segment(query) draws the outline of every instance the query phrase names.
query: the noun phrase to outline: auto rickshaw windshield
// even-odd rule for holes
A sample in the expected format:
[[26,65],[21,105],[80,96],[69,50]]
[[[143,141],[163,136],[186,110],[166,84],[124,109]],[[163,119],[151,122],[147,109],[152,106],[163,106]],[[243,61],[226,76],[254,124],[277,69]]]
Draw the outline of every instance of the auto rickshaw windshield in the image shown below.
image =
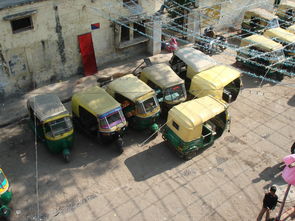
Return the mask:
[[126,121],[121,109],[117,111],[113,112],[107,115],[102,118],[99,119],[99,123],[101,128],[105,129],[109,129],[121,123]]
[[277,28],[280,27],[279,22],[277,18],[270,20],[267,25],[266,28],[267,29]]
[[136,105],[136,109],[139,114],[143,114],[153,111],[157,106],[158,108],[159,104],[155,96],[152,97],[144,101],[140,102],[139,101]]
[[185,97],[186,94],[184,84],[178,84],[180,85],[173,86],[168,88],[164,90],[164,100],[168,101],[172,101],[181,99],[181,98]]
[[45,132],[48,136],[55,137],[63,134],[72,130],[73,128],[73,126],[70,117],[66,117],[62,118],[49,122],[45,124]]
[[7,180],[3,173],[0,171],[0,188],[2,188],[2,190],[7,183]]

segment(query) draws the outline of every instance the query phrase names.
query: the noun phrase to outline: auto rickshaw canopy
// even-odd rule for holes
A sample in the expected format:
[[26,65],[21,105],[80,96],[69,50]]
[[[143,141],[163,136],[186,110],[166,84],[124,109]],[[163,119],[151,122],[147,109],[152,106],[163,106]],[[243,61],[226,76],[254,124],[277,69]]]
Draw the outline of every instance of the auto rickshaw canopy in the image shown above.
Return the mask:
[[293,24],[293,25],[287,28],[286,30],[294,34],[295,34],[295,24]]
[[98,117],[106,113],[119,107],[120,107],[120,103],[118,102],[102,88],[97,86],[93,86],[84,90],[73,95],[72,100],[72,110],[78,117],[79,115],[79,106],[83,107],[85,109],[93,115]]
[[254,16],[257,17],[259,17],[266,21],[270,21],[274,19],[278,19],[278,16],[275,15],[271,12],[265,9],[261,8],[253,8],[255,9],[251,9],[246,11],[245,12],[244,18],[249,18],[249,19]]
[[36,117],[42,122],[44,122],[56,117],[56,116],[63,115],[69,115],[68,111],[62,103],[59,98],[56,94],[42,94],[29,98],[27,102],[28,107],[32,108]]
[[200,138],[202,133],[202,124],[207,121],[213,118],[217,115],[223,112],[227,109],[228,105],[224,102],[211,96],[206,96],[200,98],[185,102],[175,106],[168,112],[167,126],[178,136],[185,142],[189,142]]
[[265,36],[269,38],[275,38],[279,41],[282,41],[288,43],[295,43],[295,34],[291,33],[288,31],[279,27],[280,28],[274,28],[266,30],[263,34]]
[[190,93],[198,97],[201,97],[210,94],[216,97],[221,99],[222,97],[223,92],[223,88],[233,81],[241,76],[241,72],[236,69],[232,67],[225,65],[218,65],[214,67],[202,72],[197,75],[194,76],[192,80],[190,89]]
[[276,50],[283,49],[283,46],[280,44],[262,35],[261,35],[256,34],[252,35],[242,39],[241,42],[240,46],[242,47],[247,46],[251,46],[257,47],[265,51],[272,51]]
[[145,78],[151,81],[162,89],[165,89],[179,84],[183,84],[184,82],[184,80],[179,77],[172,69],[169,65],[162,63],[164,64],[157,64],[144,68],[141,73],[141,79]]
[[200,51],[195,49],[191,47],[186,47],[180,49],[175,52],[175,55],[183,61],[188,67],[188,72],[187,76],[188,78],[192,78],[194,75],[193,73],[192,77],[189,73],[190,72],[189,69],[193,71],[192,72],[198,73],[205,70],[210,68],[216,65],[217,63],[214,59]]
[[7,191],[9,187],[9,183],[2,169],[0,167],[0,195],[1,195]]
[[120,94],[134,103],[138,101],[154,95],[155,94],[154,90],[142,81],[132,74],[128,74],[115,80],[108,84],[107,89],[107,90],[112,96],[116,93]]

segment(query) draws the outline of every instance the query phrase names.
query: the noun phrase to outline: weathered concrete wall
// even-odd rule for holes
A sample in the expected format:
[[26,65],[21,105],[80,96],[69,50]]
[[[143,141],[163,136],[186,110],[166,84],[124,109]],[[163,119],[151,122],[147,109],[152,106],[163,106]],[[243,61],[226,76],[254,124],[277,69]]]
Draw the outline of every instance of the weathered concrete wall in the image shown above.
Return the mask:
[[[146,43],[129,48],[120,50],[116,49],[114,42],[114,25],[108,19],[109,13],[114,13],[110,16],[114,18],[126,15],[130,15],[130,11],[116,0],[110,0],[106,1],[98,0],[75,0],[59,1],[50,0],[42,2],[6,9],[0,11],[0,31],[1,29],[0,41],[2,48],[0,55],[0,93],[5,95],[12,94],[18,89],[25,91],[38,86],[61,79],[65,79],[82,71],[81,55],[79,50],[78,37],[80,35],[91,32],[97,65],[98,67],[103,64],[118,59],[122,59],[132,55],[139,50],[146,50]],[[38,11],[32,17],[34,29],[13,34],[10,23],[1,19],[5,16],[34,9]],[[139,3],[148,15],[156,11],[154,0],[139,0]],[[91,24],[100,23],[100,29],[91,30]],[[1,55],[6,63],[7,68],[3,68],[4,63],[1,59]]]
[[274,0],[254,0],[256,1],[250,0],[226,0],[228,1],[221,0],[223,1],[217,0],[210,0],[202,1],[204,0],[199,0],[199,2],[200,8],[209,7],[207,6],[217,5],[221,3],[220,17],[218,22],[215,26],[218,28],[226,28],[239,26],[241,24],[244,13],[244,11],[253,8],[260,7],[272,10],[273,6]]

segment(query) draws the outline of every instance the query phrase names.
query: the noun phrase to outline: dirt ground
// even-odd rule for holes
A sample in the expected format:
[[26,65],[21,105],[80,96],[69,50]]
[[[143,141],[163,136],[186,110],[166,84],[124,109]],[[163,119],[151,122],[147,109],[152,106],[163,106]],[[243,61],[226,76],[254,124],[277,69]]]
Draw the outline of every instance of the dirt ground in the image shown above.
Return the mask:
[[[14,196],[12,201],[13,211],[11,221],[37,220],[38,212],[41,220],[64,221],[87,220],[206,220],[210,221],[231,220],[255,220],[261,207],[264,191],[272,184],[278,185],[278,198],[282,199],[287,185],[280,176],[283,167],[281,163],[284,156],[290,153],[290,147],[295,139],[295,79],[285,78],[281,85],[275,85],[265,82],[259,87],[260,81],[243,75],[243,88],[237,100],[229,107],[232,118],[231,131],[227,132],[210,147],[189,161],[180,160],[167,146],[160,136],[144,145],[140,145],[147,137],[147,133],[129,130],[124,138],[126,145],[123,155],[118,155],[113,146],[105,146],[78,133],[75,137],[75,145],[72,151],[72,161],[68,164],[64,163],[61,156],[52,155],[40,142],[35,147],[33,134],[26,120],[0,129],[0,165],[8,176]],[[287,203],[287,207],[295,204],[295,188],[291,189]],[[38,189],[35,177],[38,170]],[[219,59],[230,60],[220,54]],[[272,213],[273,217],[278,209]]]

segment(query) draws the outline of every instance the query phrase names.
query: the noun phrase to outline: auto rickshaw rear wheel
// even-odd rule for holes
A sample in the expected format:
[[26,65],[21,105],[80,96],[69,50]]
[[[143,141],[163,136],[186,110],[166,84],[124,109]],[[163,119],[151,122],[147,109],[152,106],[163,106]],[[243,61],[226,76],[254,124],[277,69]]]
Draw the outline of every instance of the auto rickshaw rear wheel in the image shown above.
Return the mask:
[[184,160],[187,160],[185,161],[190,160],[196,156],[196,151],[193,151],[185,155],[184,156]]
[[70,161],[70,155],[68,154],[66,155],[64,155],[64,159],[66,163],[69,163]]
[[117,139],[116,144],[117,149],[120,154],[124,153],[123,152],[123,147],[124,143],[122,138],[121,137]]

